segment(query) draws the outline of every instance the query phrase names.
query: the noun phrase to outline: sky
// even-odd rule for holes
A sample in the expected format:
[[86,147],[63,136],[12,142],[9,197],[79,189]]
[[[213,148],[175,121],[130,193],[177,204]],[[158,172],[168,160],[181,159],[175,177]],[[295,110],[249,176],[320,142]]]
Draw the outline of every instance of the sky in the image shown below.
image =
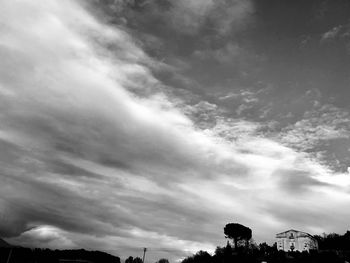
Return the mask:
[[312,234],[336,232],[342,234],[349,228],[350,212],[350,87],[350,2],[345,0],[173,0],[47,0],[43,1],[1,0],[0,35],[0,235],[9,242],[23,246],[61,248],[81,248],[106,251],[124,259],[129,256],[142,256],[142,247],[147,247],[146,262],[151,263],[164,256],[174,263],[199,250],[215,251],[215,247],[227,244],[222,229],[228,222],[237,222],[252,228],[254,241],[273,243],[277,233],[294,228]]

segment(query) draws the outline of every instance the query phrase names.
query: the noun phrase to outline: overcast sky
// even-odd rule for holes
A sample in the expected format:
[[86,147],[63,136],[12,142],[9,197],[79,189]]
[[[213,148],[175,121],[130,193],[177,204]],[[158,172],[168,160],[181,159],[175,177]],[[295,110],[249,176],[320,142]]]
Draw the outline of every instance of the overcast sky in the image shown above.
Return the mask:
[[252,228],[254,241],[273,243],[275,234],[292,228],[315,234],[334,232],[342,234],[349,228],[350,208],[350,1],[325,0],[106,0],[74,1],[70,0],[0,0],[0,235],[10,242],[26,246],[99,249],[118,255],[123,259],[128,256],[142,256],[142,247],[149,247],[145,260],[150,263],[161,257],[177,260],[201,249],[212,252],[216,246],[226,244],[222,228],[227,222],[238,222]]

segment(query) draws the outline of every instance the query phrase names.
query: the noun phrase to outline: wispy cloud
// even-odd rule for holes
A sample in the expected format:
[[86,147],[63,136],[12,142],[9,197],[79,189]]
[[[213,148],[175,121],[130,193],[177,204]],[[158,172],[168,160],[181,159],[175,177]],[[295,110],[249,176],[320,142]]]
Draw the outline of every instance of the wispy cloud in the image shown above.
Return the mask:
[[342,26],[340,25],[338,26],[337,26],[326,32],[322,35],[321,41],[325,41],[329,39],[334,39],[339,33],[342,28]]
[[335,26],[329,30],[322,34],[321,39],[321,43],[333,40],[340,39],[348,39],[350,35],[350,24],[348,23],[346,24],[342,24]]
[[225,1],[211,1],[213,0],[197,1],[193,0],[189,1],[181,1],[176,2],[172,11],[172,18],[174,24],[178,30],[188,33],[195,33],[203,27],[209,27],[221,34],[225,34],[240,29],[240,27],[244,26],[254,9],[252,1],[244,1],[238,0],[229,2]]
[[[347,170],[347,159],[350,140],[348,131],[350,127],[349,113],[334,106],[329,104],[327,105],[318,105],[315,109],[305,112],[303,118],[292,125],[285,127],[279,135],[282,143],[303,152],[307,152],[313,155],[317,160],[324,162],[331,167],[345,171]],[[344,153],[341,153],[339,145],[338,146],[338,151],[342,156],[332,157],[332,152],[334,152],[334,145],[341,143],[346,148]],[[337,159],[342,161],[341,163],[337,163]]]
[[254,9],[254,4],[251,0],[245,1],[239,0],[229,1],[219,0],[221,1],[206,0],[198,1],[194,0],[164,1],[134,1],[122,0],[120,1],[96,1],[103,4],[109,13],[118,14],[117,22],[123,24],[133,24],[135,19],[143,19],[136,16],[137,12],[141,10],[145,11],[146,15],[152,16],[152,20],[160,21],[165,24],[171,29],[178,33],[188,35],[195,35],[202,31],[209,30],[224,35],[241,30],[249,22]]

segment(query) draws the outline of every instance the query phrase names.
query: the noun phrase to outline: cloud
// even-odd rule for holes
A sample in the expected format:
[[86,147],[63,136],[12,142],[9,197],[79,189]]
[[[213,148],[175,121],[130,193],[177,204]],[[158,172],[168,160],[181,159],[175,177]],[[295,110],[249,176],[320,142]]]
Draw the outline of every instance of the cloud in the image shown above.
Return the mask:
[[305,151],[311,148],[315,147],[320,140],[328,140],[340,138],[348,138],[349,136],[348,132],[347,132],[350,121],[348,113],[332,105],[324,105],[314,110],[308,111],[304,113],[304,118],[296,123],[292,126],[284,128],[287,134],[282,135],[286,140],[293,144],[298,145],[301,149]]
[[345,172],[348,166],[349,135],[348,131],[350,127],[350,121],[348,112],[341,109],[330,104],[320,105],[316,104],[316,108],[309,111],[306,111],[302,119],[293,124],[283,128],[279,136],[282,143],[303,152],[308,152],[313,154],[315,158],[324,163],[337,170],[341,170]]
[[340,26],[337,26],[326,32],[322,35],[321,41],[324,41],[330,39],[334,39],[339,33],[342,28],[341,24]]
[[322,34],[321,39],[321,43],[323,42],[330,41],[336,39],[347,39],[350,35],[350,24],[348,23],[346,24],[341,24],[332,28],[326,32]]
[[[195,0],[187,0],[171,1],[167,0],[161,1],[133,1],[125,0],[111,1],[99,0],[93,2],[98,3],[97,8],[101,8],[108,14],[112,15],[112,20],[122,25],[145,26],[141,23],[151,23],[159,29],[163,25],[167,25],[167,30],[174,30],[173,32],[184,34],[189,36],[198,34],[199,32],[208,30],[224,35],[241,30],[250,20],[251,15],[254,10],[254,3],[250,0],[246,1],[240,0],[229,1],[223,0],[218,1],[208,0],[197,1]],[[142,17],[138,16],[140,12],[144,13]],[[162,25],[155,25],[161,21]]]
[[212,59],[216,60],[221,63],[230,63],[234,62],[237,63],[237,61],[240,57],[241,53],[246,52],[246,51],[238,46],[238,44],[229,43],[224,47],[220,49],[214,50],[197,50],[194,52],[194,56],[204,60]]
[[210,19],[214,27],[218,32],[220,34],[224,35],[241,30],[243,28],[250,22],[251,16],[254,11],[254,5],[252,1],[244,1],[238,0],[236,1],[219,1],[215,6],[210,16]]
[[[0,159],[0,206],[1,210],[0,233],[16,243],[25,245],[100,248],[125,257],[148,245],[171,259],[177,259],[199,249],[213,249],[224,240],[222,229],[227,222],[238,221],[252,227],[257,240],[271,240],[276,232],[288,228],[294,221],[285,216],[289,213],[304,219],[296,222],[297,226],[328,231],[342,229],[350,213],[342,209],[326,214],[328,207],[338,208],[349,204],[349,194],[343,186],[326,181],[331,176],[343,178],[343,174],[334,174],[307,156],[259,134],[259,124],[247,120],[221,117],[216,105],[204,99],[193,107],[178,106],[165,90],[166,86],[152,74],[152,67],[163,67],[148,56],[123,27],[106,25],[91,14],[77,2],[65,0],[57,1],[51,0],[44,3],[23,1],[1,2],[0,7],[5,13],[1,18],[0,50],[2,61],[0,68],[0,142],[1,146]],[[191,114],[213,117],[212,127],[201,128]],[[242,95],[250,104],[255,97],[247,93]],[[204,7],[193,7],[195,14],[202,14]],[[321,215],[324,221],[311,220]],[[157,260],[156,253],[147,260]]]
[[[3,3],[3,8],[7,10],[1,40],[1,50],[4,62],[1,68],[2,106],[1,121],[5,124],[1,131],[3,149],[1,161],[3,185],[1,191],[4,213],[9,218],[1,223],[1,234],[8,236],[18,235],[25,245],[30,237],[34,239],[49,225],[51,233],[77,233],[71,240],[75,245],[80,234],[85,233],[98,236],[110,234],[118,236],[129,235],[131,229],[137,227],[146,231],[155,230],[175,237],[178,230],[169,228],[174,222],[168,218],[182,217],[186,219],[196,217],[203,211],[190,209],[185,201],[192,197],[183,195],[184,201],[179,201],[176,184],[190,177],[198,177],[197,167],[204,172],[208,166],[208,160],[215,156],[217,170],[228,169],[221,166],[222,162],[235,161],[226,154],[226,146],[219,146],[209,137],[194,129],[192,122],[170,103],[164,95],[151,92],[140,98],[128,91],[130,84],[147,89],[138,84],[140,78],[147,79],[146,83],[158,84],[145,66],[153,62],[137,47],[126,33],[117,28],[111,28],[99,23],[74,2],[67,1],[57,2],[53,1],[48,4],[18,2],[14,4]],[[111,43],[118,47],[117,52],[104,48]],[[202,175],[212,177],[214,169],[210,169]],[[154,216],[159,216],[162,223],[152,223]],[[57,244],[60,240],[46,245]],[[152,216],[146,211],[153,211]],[[186,225],[183,234],[188,230]],[[143,220],[149,222],[145,226]],[[59,239],[55,234],[52,238]]]
[[244,1],[240,0],[230,1],[222,1],[204,0],[200,1],[192,0],[178,0],[180,1],[170,2],[165,1],[163,2],[168,3],[165,8],[154,3],[147,2],[149,5],[157,9],[159,13],[155,15],[163,18],[165,22],[170,24],[177,32],[189,35],[194,35],[203,30],[213,30],[221,35],[225,35],[239,30],[246,25],[254,9],[253,1]]
[[210,0],[198,1],[193,0],[187,1],[181,1],[176,1],[172,10],[171,15],[172,22],[175,28],[182,32],[189,33],[195,33],[205,22],[209,13],[210,13],[214,6],[214,1]]
[[77,247],[67,238],[67,234],[63,231],[56,227],[44,225],[36,227],[24,232],[19,236],[10,240],[14,242],[20,242],[24,245],[28,247],[55,247],[68,248]]

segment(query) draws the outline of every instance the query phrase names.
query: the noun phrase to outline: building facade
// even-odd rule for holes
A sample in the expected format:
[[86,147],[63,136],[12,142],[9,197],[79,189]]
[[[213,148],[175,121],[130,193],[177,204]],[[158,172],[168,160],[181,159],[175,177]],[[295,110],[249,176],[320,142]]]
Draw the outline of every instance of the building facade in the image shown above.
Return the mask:
[[277,242],[277,248],[278,250],[289,251],[300,251],[300,252],[304,251],[317,250],[318,248],[318,243],[316,239],[311,235],[307,233],[292,229],[287,231],[276,234]]

